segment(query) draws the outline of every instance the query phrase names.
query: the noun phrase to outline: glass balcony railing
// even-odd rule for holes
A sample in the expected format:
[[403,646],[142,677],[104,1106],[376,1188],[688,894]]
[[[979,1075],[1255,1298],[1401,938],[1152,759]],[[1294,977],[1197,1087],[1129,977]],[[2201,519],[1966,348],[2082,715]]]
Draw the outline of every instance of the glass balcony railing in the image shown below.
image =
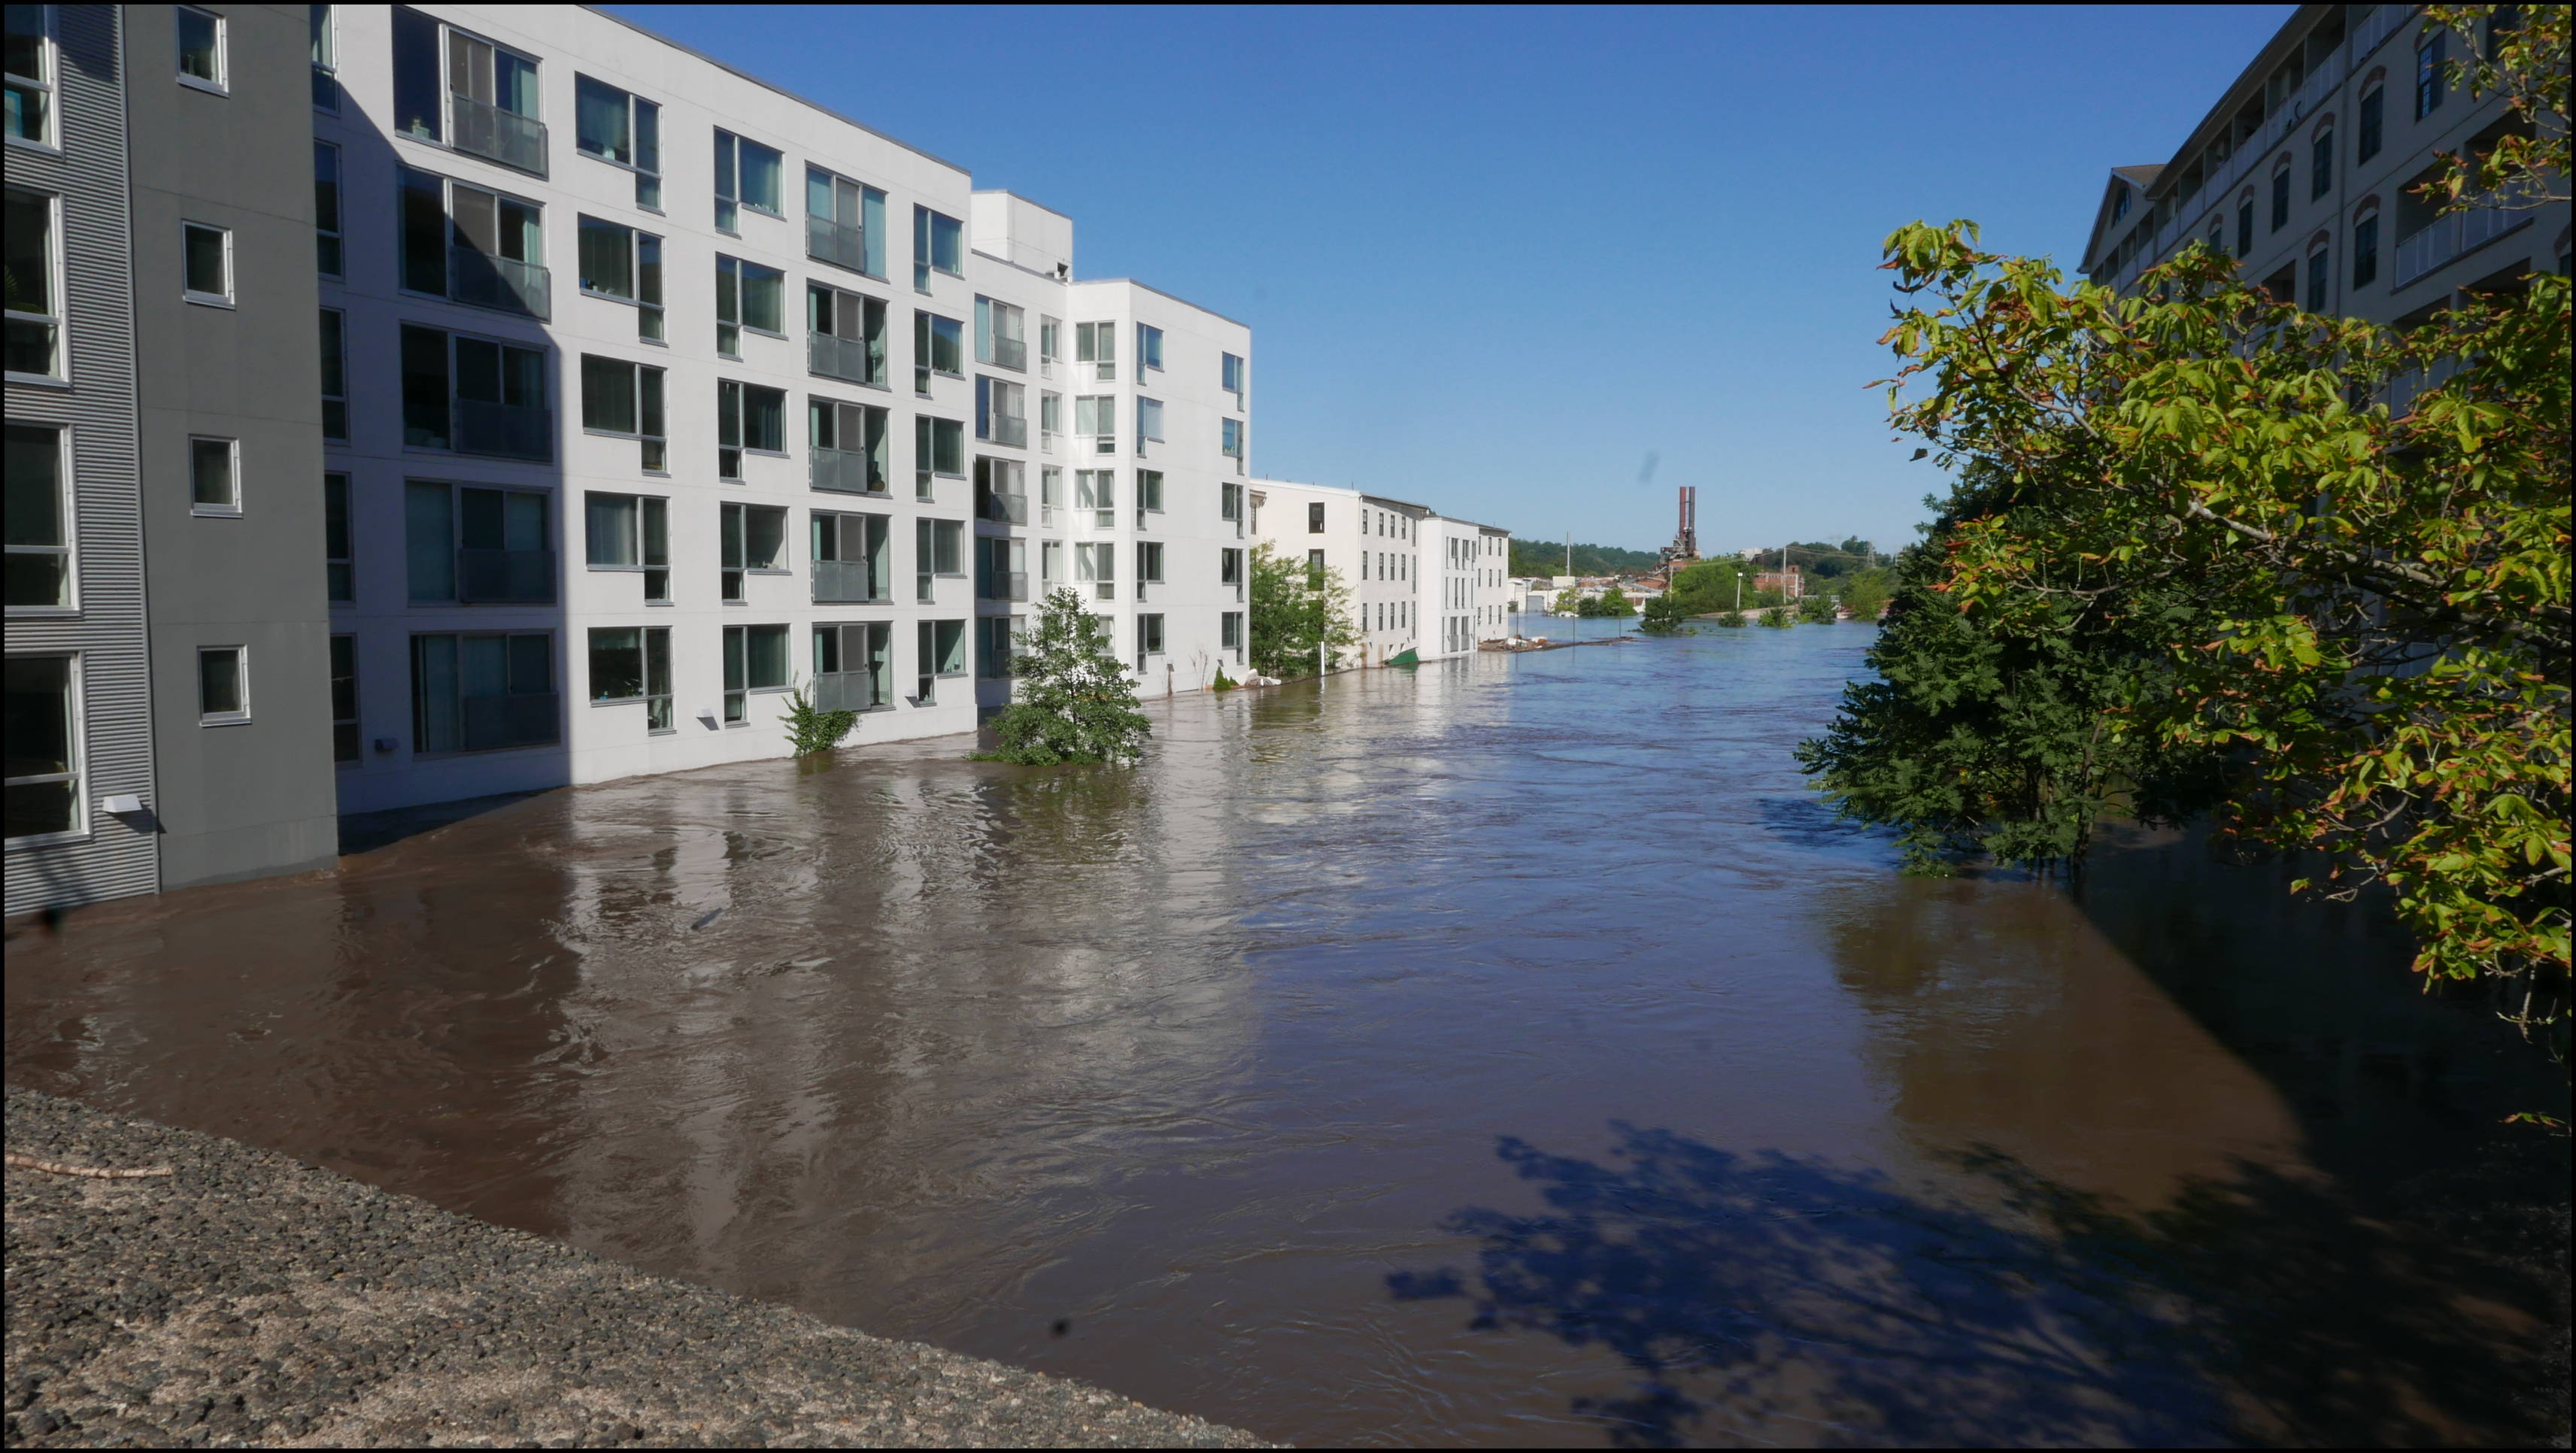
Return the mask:
[[987,421],[985,433],[979,434],[979,438],[1008,446],[1025,447],[1027,442],[1027,422],[1025,417],[995,416]]
[[809,483],[814,489],[851,493],[882,494],[888,489],[883,473],[867,453],[809,445]]
[[551,411],[541,406],[509,404],[460,398],[456,403],[454,448],[459,452],[540,461],[552,459]]
[[459,601],[478,603],[550,604],[556,600],[555,552],[548,550],[461,549],[457,552],[456,583]]
[[865,256],[862,229],[841,224],[829,218],[808,215],[807,221],[809,257],[863,273]]
[[883,599],[883,594],[875,589],[868,564],[859,561],[817,560],[812,562],[812,599],[816,604],[868,602]]
[[456,301],[499,310],[517,312],[540,319],[550,319],[550,270],[543,265],[489,255],[469,247],[450,247],[450,296]]
[[839,672],[817,673],[812,680],[811,702],[820,711],[866,711],[885,703],[886,697],[880,685],[887,668],[874,666],[857,670]]
[[467,696],[460,699],[460,750],[486,750],[553,743],[559,739],[560,697],[558,693],[524,693],[507,695]]
[[873,358],[867,341],[817,333],[809,335],[809,368],[811,372],[844,381],[864,384],[881,381],[881,360]]
[[541,122],[466,96],[451,95],[451,141],[455,148],[541,177],[546,174],[547,129]]

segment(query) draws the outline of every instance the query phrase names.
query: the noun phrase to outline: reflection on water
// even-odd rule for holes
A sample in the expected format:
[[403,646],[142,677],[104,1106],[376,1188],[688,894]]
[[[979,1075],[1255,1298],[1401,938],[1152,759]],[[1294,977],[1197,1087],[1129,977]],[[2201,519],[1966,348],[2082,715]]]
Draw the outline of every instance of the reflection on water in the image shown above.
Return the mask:
[[[1059,1371],[1283,1439],[1374,1443],[2132,1441],[2445,1436],[2480,1427],[2409,1372],[2527,1332],[2528,1296],[2487,1276],[2479,1322],[2424,1288],[2452,1271],[2349,1199],[2464,1154],[2504,1109],[2564,1103],[2563,1084],[2502,1052],[2490,1025],[2425,1002],[2367,962],[2386,949],[2359,916],[2286,909],[2172,845],[2130,844],[2074,894],[2028,881],[1897,879],[1883,841],[1833,824],[1797,779],[1787,748],[1822,723],[1869,637],[1834,626],[1590,648],[1151,705],[1160,745],[1137,771],[1032,771],[964,761],[961,741],[873,749],[819,772],[771,762],[543,795],[348,860],[337,875],[195,890],[78,915],[59,939],[12,942],[6,1047],[10,1080],[274,1147],[649,1268],[792,1302],[838,1321]],[[2333,1352],[2378,1394],[2314,1370]]]

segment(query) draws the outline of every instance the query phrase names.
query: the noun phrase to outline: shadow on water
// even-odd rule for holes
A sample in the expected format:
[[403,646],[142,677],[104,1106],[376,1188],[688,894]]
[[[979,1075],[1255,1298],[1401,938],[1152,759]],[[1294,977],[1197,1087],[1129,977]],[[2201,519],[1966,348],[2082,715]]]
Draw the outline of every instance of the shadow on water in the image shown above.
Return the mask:
[[1547,1203],[1536,1215],[1473,1206],[1451,1215],[1445,1229],[1480,1239],[1476,1268],[1396,1272],[1387,1282],[1397,1301],[1466,1300],[1477,1328],[1538,1333],[1615,1352],[1637,1379],[1627,1396],[1576,1400],[1573,1410],[1619,1446],[1788,1441],[1821,1444],[2399,1444],[2542,1441],[2552,1434],[2546,1409],[2530,1405],[2536,1333],[2552,1315],[2546,1293],[2518,1268],[2414,1227],[2361,1216],[2324,1182],[2252,1165],[2188,1184],[2164,1209],[2133,1215],[1985,1148],[1952,1158],[1980,1203],[1917,1194],[1878,1173],[1775,1152],[1732,1153],[1671,1132],[1613,1122],[1617,1142],[1603,1162],[1551,1154],[1509,1137],[1497,1152]]

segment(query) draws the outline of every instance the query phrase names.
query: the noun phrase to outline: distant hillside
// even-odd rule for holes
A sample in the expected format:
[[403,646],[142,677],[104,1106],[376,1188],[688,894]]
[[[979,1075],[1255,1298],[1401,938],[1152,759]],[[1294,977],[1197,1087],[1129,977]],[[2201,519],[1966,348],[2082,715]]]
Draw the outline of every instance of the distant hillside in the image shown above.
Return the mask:
[[[1590,576],[1639,573],[1653,570],[1660,560],[1656,550],[1634,550],[1596,544],[1577,543],[1572,546],[1572,574]],[[1519,576],[1553,576],[1568,573],[1566,545],[1514,538],[1511,543],[1510,573]]]

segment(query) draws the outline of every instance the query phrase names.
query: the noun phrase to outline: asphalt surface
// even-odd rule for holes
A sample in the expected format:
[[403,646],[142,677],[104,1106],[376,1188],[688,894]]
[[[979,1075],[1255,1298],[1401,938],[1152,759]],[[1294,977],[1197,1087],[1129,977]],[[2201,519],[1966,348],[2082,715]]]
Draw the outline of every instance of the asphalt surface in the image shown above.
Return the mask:
[[1247,1433],[1151,1408],[1077,1382],[839,1328],[790,1309],[654,1277],[529,1234],[491,1226],[233,1141],[99,1113],[76,1103],[11,1087],[5,1098],[9,1152],[87,1167],[171,1166],[172,1176],[102,1181],[10,1166],[6,1173],[5,1443],[12,1446],[193,1445],[336,1446],[1264,1446]]

